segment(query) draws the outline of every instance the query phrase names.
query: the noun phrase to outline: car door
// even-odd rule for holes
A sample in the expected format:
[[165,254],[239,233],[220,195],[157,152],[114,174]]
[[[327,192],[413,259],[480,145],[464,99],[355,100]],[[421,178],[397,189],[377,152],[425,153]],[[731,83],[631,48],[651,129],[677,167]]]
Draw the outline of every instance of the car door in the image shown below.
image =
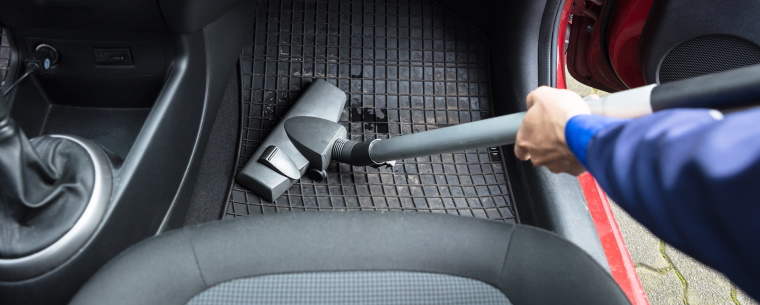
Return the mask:
[[569,29],[568,47],[566,51],[568,72],[576,79],[589,86],[612,92],[654,83],[665,83],[692,77],[743,67],[760,63],[760,27],[756,27],[756,17],[760,9],[760,1],[742,0],[723,2],[699,0],[573,0]]

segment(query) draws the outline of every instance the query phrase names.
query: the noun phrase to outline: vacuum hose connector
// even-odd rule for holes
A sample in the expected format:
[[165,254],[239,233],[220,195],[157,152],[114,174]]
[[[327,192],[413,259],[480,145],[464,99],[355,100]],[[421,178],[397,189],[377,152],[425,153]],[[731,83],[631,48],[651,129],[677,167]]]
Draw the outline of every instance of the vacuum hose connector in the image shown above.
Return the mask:
[[347,139],[340,138],[335,140],[333,144],[331,155],[333,160],[340,162],[345,162],[350,159],[351,151],[358,142],[354,141],[351,141]]
[[381,140],[377,139],[369,141],[359,142],[343,139],[337,139],[334,143],[332,149],[332,159],[336,161],[358,166],[378,166],[386,163],[381,162],[377,162],[370,157],[370,152],[373,145]]

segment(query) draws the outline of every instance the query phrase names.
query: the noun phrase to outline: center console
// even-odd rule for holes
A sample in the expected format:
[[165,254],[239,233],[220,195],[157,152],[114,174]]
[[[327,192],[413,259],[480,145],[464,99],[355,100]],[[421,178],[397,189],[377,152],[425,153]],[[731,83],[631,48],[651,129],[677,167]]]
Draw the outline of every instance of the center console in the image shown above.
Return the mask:
[[[54,304],[67,302],[84,282],[107,261],[134,243],[182,224],[213,121],[242,47],[250,32],[253,3],[237,0],[132,1],[54,0],[26,1],[1,0],[0,21],[11,45],[10,64],[2,90],[10,108],[9,115],[32,144],[31,151],[41,155],[53,150],[40,141],[64,141],[82,153],[73,159],[88,165],[87,170],[72,171],[92,181],[82,188],[82,198],[72,198],[80,207],[67,218],[48,209],[50,216],[32,225],[43,226],[53,223],[69,229],[52,229],[47,241],[0,257],[0,304]],[[52,48],[58,57],[47,66],[19,81],[41,48]],[[26,212],[43,211],[38,207],[17,206]],[[7,155],[13,159],[22,155]],[[1,204],[11,206],[10,200]]]

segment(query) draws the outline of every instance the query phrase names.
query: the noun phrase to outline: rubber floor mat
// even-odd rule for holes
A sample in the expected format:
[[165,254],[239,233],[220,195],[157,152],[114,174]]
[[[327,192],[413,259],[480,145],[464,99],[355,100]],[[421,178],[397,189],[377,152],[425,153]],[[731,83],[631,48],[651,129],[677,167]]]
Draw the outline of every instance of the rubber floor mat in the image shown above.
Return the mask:
[[[349,99],[340,120],[347,129],[352,140],[359,141],[413,133],[483,119],[490,116],[489,70],[487,41],[482,34],[452,14],[427,0],[393,1],[354,1],[319,0],[315,1],[258,1],[253,44],[244,49],[241,59],[242,112],[241,138],[237,170],[241,168],[301,92],[315,78],[326,79],[348,93]],[[328,169],[328,179],[318,183],[304,176],[274,203],[263,200],[237,183],[231,186],[224,218],[309,210],[397,210],[455,214],[512,222],[516,221],[499,149],[491,148],[402,160],[393,168],[354,167],[334,162]]]

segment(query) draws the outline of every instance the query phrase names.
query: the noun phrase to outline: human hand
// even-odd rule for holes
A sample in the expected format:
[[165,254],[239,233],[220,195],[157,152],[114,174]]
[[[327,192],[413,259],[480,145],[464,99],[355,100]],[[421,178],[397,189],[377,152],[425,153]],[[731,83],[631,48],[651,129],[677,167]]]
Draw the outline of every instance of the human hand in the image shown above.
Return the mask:
[[565,138],[565,127],[569,119],[576,115],[583,114],[590,114],[590,110],[586,102],[577,94],[568,90],[563,90],[542,86],[530,93],[526,99],[528,110],[517,134],[514,151],[518,159],[525,161],[530,160],[536,166],[544,166],[554,173],[568,173],[576,176],[584,173],[585,169],[570,150],[567,145]]

